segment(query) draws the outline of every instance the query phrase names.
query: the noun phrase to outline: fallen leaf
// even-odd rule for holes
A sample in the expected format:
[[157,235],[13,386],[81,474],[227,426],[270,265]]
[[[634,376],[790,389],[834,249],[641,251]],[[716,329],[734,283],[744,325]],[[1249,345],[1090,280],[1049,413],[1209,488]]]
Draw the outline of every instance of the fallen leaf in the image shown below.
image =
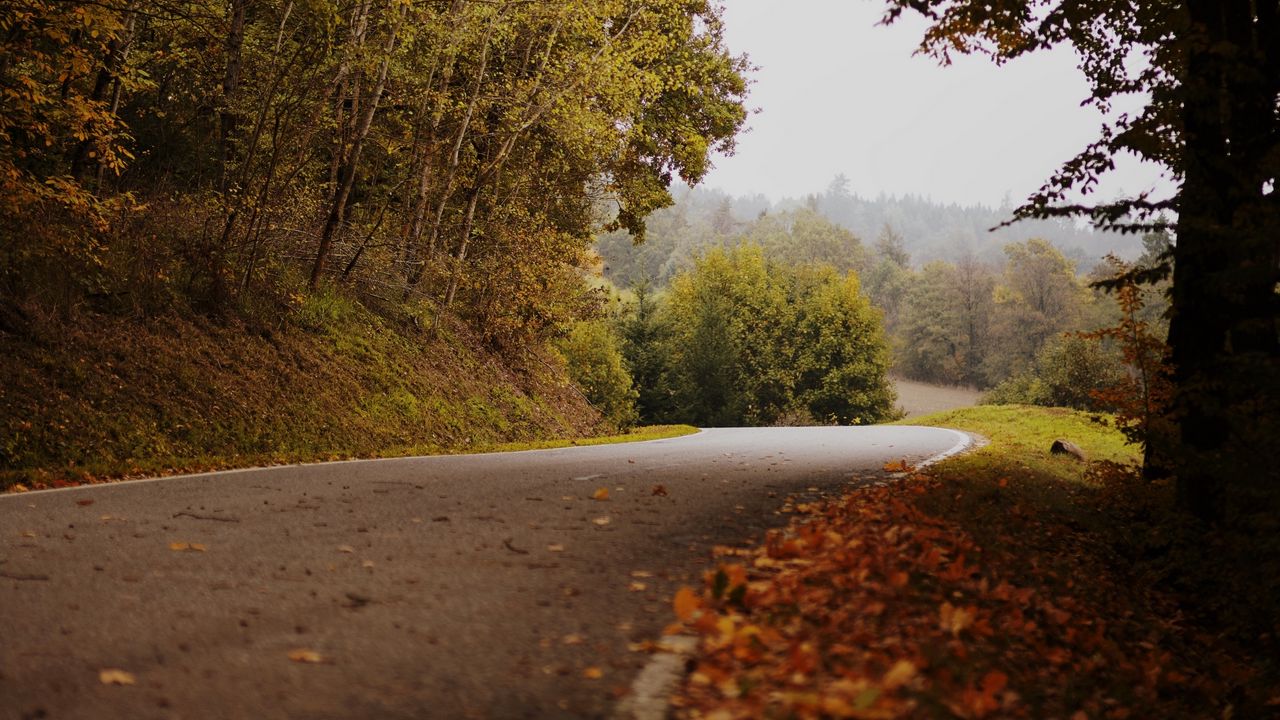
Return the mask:
[[83,499],[76,501],[76,504],[80,506],[88,506],[94,504],[95,501],[92,499]]
[[608,488],[600,487],[593,493],[592,498],[598,501],[604,501],[608,500],[609,496],[609,492]]
[[303,648],[291,650],[288,654],[289,659],[295,662],[316,664],[325,662],[325,658],[316,651]]
[[953,636],[957,635],[972,624],[976,616],[976,609],[971,607],[967,608],[958,608],[945,601],[939,609],[941,629],[952,633]]
[[592,520],[593,523],[599,526],[603,526],[608,525],[611,521],[610,517],[606,516],[601,516],[603,517],[598,517]]
[[898,660],[886,674],[883,679],[882,684],[886,690],[893,690],[905,684],[915,677],[917,673],[917,668],[910,660]]
[[575,646],[584,644],[585,640],[582,635],[576,633],[572,633],[564,636],[561,641],[565,646]]
[[99,679],[101,684],[108,685],[132,686],[136,684],[136,676],[126,671],[120,669],[111,668],[100,670]]
[[354,553],[354,547],[347,545],[341,545],[337,547],[337,551],[341,553],[347,553],[349,554]]
[[552,543],[547,546],[547,550],[550,552],[563,552],[565,549],[564,545],[559,543]]
[[208,549],[204,544],[198,543],[191,543],[179,541],[169,542],[169,548],[171,551],[190,552],[204,552]]
[[593,680],[603,678],[603,671],[598,667],[592,666],[583,670],[582,675],[585,679],[589,679]]
[[647,586],[645,583],[637,581],[631,581],[628,586],[628,589],[633,592],[642,592],[646,590]]
[[689,587],[683,587],[678,590],[673,599],[673,606],[677,618],[683,622],[691,619],[694,613],[702,606],[702,602],[699,596]]
[[24,485],[20,483],[16,483],[10,486],[10,491],[16,493],[24,493],[29,492],[29,488]]
[[371,568],[375,567],[374,561],[368,560],[364,560],[361,564],[363,568]]
[[634,570],[630,572],[630,576],[636,578],[649,578],[653,577],[653,573],[649,571],[645,570]]
[[664,485],[660,484],[656,484],[651,489],[651,494],[654,496],[658,496],[665,497],[669,495],[667,490]]

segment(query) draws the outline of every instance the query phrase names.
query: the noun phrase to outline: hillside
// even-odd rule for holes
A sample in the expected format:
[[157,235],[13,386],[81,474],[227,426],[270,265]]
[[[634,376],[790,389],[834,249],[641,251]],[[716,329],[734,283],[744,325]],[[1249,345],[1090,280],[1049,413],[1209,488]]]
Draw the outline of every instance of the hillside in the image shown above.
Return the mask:
[[0,485],[39,485],[101,477],[229,467],[277,462],[455,450],[513,441],[582,436],[603,430],[599,416],[565,378],[558,359],[538,351],[495,352],[457,323],[434,336],[424,327],[390,321],[339,295],[320,295],[296,307],[286,323],[264,328],[244,319],[215,320],[173,313],[146,320],[88,312],[63,321],[11,314],[0,325]]

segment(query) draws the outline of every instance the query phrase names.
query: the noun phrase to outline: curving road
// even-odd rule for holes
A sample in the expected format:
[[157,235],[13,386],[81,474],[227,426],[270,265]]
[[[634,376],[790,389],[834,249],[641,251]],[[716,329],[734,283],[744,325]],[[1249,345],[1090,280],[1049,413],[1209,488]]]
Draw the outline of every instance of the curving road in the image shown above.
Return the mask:
[[[696,582],[713,545],[750,542],[786,519],[779,509],[790,494],[817,494],[880,475],[886,460],[918,462],[961,447],[964,437],[954,431],[916,427],[710,429],[694,436],[644,443],[486,455],[429,457],[267,468],[0,497],[0,718],[308,718],[609,717],[648,657],[627,644],[655,638],[672,619],[668,599],[680,584]],[[124,669],[136,684],[111,686],[99,681],[102,669]]]

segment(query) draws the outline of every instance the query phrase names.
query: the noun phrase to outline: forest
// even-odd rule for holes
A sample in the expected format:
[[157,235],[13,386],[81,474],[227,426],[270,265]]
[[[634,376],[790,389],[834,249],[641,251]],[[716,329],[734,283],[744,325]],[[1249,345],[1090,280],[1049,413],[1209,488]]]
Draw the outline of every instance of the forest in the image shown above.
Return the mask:
[[264,462],[456,447],[605,431],[596,413],[572,393],[547,343],[601,310],[604,296],[584,278],[593,235],[606,226],[642,236],[645,216],[670,202],[669,185],[699,181],[713,152],[730,152],[745,117],[746,61],[724,47],[719,7],[709,2],[617,0],[594,2],[158,0],[0,2],[0,339],[3,343],[0,464],[5,484]]
[[[810,204],[742,219],[735,211],[741,200],[697,189],[683,193],[675,205],[652,214],[645,243],[637,244],[621,233],[602,234],[597,243],[604,276],[623,290],[615,309],[616,343],[627,365],[635,370],[639,418],[649,422],[673,418],[705,423],[706,414],[673,412],[674,408],[698,404],[684,385],[706,392],[715,383],[678,381],[690,373],[680,367],[691,339],[678,337],[683,328],[699,327],[701,314],[717,313],[712,298],[737,298],[728,290],[715,290],[708,277],[728,259],[751,257],[778,276],[813,273],[842,276],[855,285],[875,330],[858,333],[878,349],[860,356],[906,378],[941,385],[962,385],[986,390],[987,402],[1031,404],[1115,412],[1121,385],[1144,399],[1161,378],[1138,367],[1158,367],[1167,326],[1167,282],[1115,294],[1094,285],[1133,269],[1152,268],[1170,248],[1170,232],[1159,228],[1140,237],[1141,253],[1127,262],[1112,254],[1081,264],[1046,239],[1031,235],[1004,244],[998,256],[976,255],[963,245],[951,248],[951,258],[914,259],[908,248],[929,247],[886,224],[867,241]],[[744,352],[712,366],[737,369],[722,374],[720,381],[745,389],[751,382],[730,382],[732,372],[751,378],[768,377]],[[816,412],[800,403],[798,416],[772,413],[756,417],[759,422],[849,421],[851,414]],[[736,348],[769,348],[778,345],[766,333],[737,340]],[[690,285],[707,285],[707,300],[694,310],[689,304]],[[879,415],[861,415],[881,419],[894,413],[891,396],[878,398]],[[743,300],[733,302],[747,317],[769,317]],[[785,352],[765,352],[785,368],[797,365]],[[749,285],[751,272],[737,263],[736,281]],[[773,331],[787,325],[771,317],[758,324]],[[799,346],[806,334],[798,329],[784,331]],[[720,322],[714,326],[749,327],[746,323]],[[696,351],[709,353],[714,343],[703,342]]]
[[647,212],[668,202],[667,187],[675,177],[695,183],[705,171],[710,150],[728,150],[743,119],[744,63],[722,47],[716,9],[706,2],[413,3],[390,0],[336,2],[172,1],[141,3],[5,2],[0,20],[8,36],[0,49],[0,193],[3,203],[0,279],[9,325],[24,304],[152,313],[180,306],[203,312],[285,313],[293,296],[327,285],[349,285],[363,301],[382,304],[431,324],[444,312],[463,318],[496,343],[544,337],[584,312],[592,300],[575,271],[593,229],[604,223],[640,233]]

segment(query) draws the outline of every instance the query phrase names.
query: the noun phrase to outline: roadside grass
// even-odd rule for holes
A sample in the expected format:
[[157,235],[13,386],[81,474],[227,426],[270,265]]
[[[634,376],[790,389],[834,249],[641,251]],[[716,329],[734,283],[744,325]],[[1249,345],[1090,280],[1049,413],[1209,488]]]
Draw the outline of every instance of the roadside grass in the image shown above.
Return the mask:
[[179,313],[139,318],[89,312],[0,329],[0,491],[17,484],[32,488],[263,465],[444,452],[471,452],[559,438],[566,443],[613,432],[570,384],[553,359],[535,347],[496,350],[459,323],[444,323],[432,334],[411,317],[381,315],[334,291],[328,290],[294,300],[284,322],[261,323],[249,312],[218,318]]
[[507,452],[614,444],[651,441],[685,436],[699,432],[698,428],[687,425],[659,425],[637,427],[625,433],[592,437],[543,440],[496,444],[467,452]]
[[[988,405],[936,413],[896,423],[953,428],[975,434],[990,442],[986,446],[950,459],[931,469],[928,475],[956,488],[956,492],[938,490],[920,498],[921,505],[930,512],[961,522],[967,529],[988,541],[994,540],[992,519],[1022,504],[1041,514],[1051,513],[1062,522],[1100,530],[1109,522],[1103,513],[1085,501],[1102,488],[1099,478],[1088,470],[1100,461],[1133,468],[1141,461],[1141,452],[1110,425],[1108,415],[1066,409],[1015,405]],[[1082,462],[1070,456],[1049,454],[1049,448],[1056,439],[1065,439],[1082,448],[1090,462]]]
[[[1134,469],[1139,455],[1100,417],[1068,410],[1018,406],[987,406],[944,412],[904,422],[949,427],[983,435],[991,444],[902,478],[860,487],[835,500],[800,505],[788,528],[770,533],[763,545],[748,552],[726,548],[701,589],[684,588],[673,599],[678,622],[667,630],[699,637],[691,672],[673,699],[679,718],[825,717],[912,718],[1052,717],[1070,719],[1273,717],[1280,708],[1276,668],[1264,642],[1243,646],[1185,612],[1193,599],[1148,571],[1127,530],[1165,491],[1141,484]],[[1081,445],[1091,462],[1049,455],[1049,445],[1059,437]]]

